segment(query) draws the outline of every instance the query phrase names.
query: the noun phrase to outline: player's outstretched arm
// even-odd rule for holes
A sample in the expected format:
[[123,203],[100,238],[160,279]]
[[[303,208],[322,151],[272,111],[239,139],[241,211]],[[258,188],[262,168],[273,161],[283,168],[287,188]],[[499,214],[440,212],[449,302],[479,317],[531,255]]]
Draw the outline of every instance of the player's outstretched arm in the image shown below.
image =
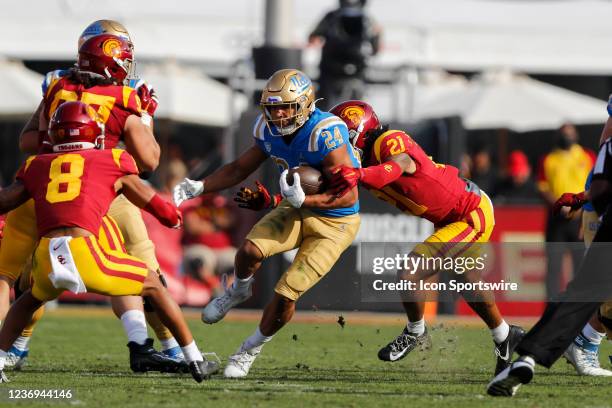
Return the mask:
[[29,193],[21,182],[17,181],[4,189],[0,190],[0,214],[3,214],[14,209],[18,207],[27,201],[30,197]]
[[136,115],[130,115],[127,119],[124,126],[124,138],[127,150],[135,159],[140,171],[145,172],[151,172],[158,168],[160,156],[160,148],[154,136],[151,126],[151,118],[147,115],[141,118]]
[[266,160],[267,156],[258,146],[254,145],[243,153],[238,159],[221,167],[201,181],[196,181],[186,178],[174,188],[174,203],[178,206],[184,201],[195,197],[205,192],[210,193],[220,191],[235,186],[244,180],[251,174]]
[[35,154],[38,152],[40,144],[40,132],[46,132],[46,126],[41,130],[41,118],[44,107],[44,101],[41,101],[35,111],[31,116],[21,132],[19,139],[19,148],[22,153]]
[[[321,194],[310,195],[305,197],[302,207],[309,208],[314,208],[329,209],[350,207],[355,204],[358,199],[358,191],[356,185],[346,191],[344,195],[340,196],[330,189]],[[323,172],[329,180],[333,174],[334,170],[341,166],[353,167],[346,145],[345,145],[328,153],[323,160]]]
[[405,153],[400,153],[389,157],[381,164],[364,168],[355,168],[343,165],[335,170],[330,179],[330,187],[336,194],[341,196],[359,183],[359,181],[376,189],[380,189],[389,184],[395,181],[404,173],[412,174],[416,169],[416,165],[410,156]]
[[172,204],[160,197],[152,188],[145,184],[135,175],[127,175],[117,180],[115,187],[118,192],[122,192],[126,198],[138,207],[150,213],[154,216],[164,225],[171,228],[179,228],[182,224],[182,217],[179,210]]

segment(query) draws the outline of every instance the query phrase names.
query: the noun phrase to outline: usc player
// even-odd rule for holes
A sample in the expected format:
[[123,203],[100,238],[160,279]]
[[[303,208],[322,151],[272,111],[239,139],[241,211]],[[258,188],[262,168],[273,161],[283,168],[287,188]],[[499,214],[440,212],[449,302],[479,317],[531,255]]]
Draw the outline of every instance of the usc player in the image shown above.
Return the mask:
[[106,250],[96,235],[103,223],[103,218],[117,194],[121,193],[135,205],[151,213],[165,226],[179,228],[182,222],[179,211],[139,180],[136,162],[128,152],[120,149],[103,149],[105,138],[103,120],[92,107],[81,102],[64,102],[54,114],[49,127],[50,143],[53,153],[30,157],[21,167],[13,184],[0,193],[0,213],[16,208],[29,200],[33,200],[36,214],[38,243],[35,251],[32,274],[34,281],[32,288],[25,291],[12,306],[0,331],[0,382],[7,381],[3,371],[7,351],[36,310],[47,301],[55,299],[66,289],[79,294],[87,291],[112,296],[138,295],[147,297],[156,308],[162,320],[177,338],[195,380],[200,382],[218,370],[218,364],[204,359],[195,342],[178,306],[163,286],[157,274],[138,258],[129,255],[122,246],[112,251]]
[[[133,62],[133,47],[131,42],[123,37],[110,34],[101,34],[89,38],[82,42],[76,67],[52,78],[42,86],[45,92],[39,107],[20,136],[20,146],[25,152],[48,151],[50,145],[46,131],[49,119],[57,108],[66,101],[80,100],[95,107],[104,122],[106,131],[105,148],[114,148],[121,140],[135,159],[141,172],[153,171],[158,165],[160,150],[152,131],[151,113],[152,105],[148,104],[149,112],[142,111],[137,91],[123,84],[131,73]],[[177,342],[155,315],[149,305],[147,316],[168,356],[157,352],[152,348],[152,340],[148,338],[141,299],[134,297],[112,298],[113,311],[121,320],[130,342],[130,366],[135,371],[186,371],[187,367],[182,358]],[[6,221],[4,250],[0,250],[0,297],[2,301],[2,317],[7,313],[9,289],[21,272],[35,245],[35,220],[32,202],[28,202],[9,214]],[[117,230],[125,237],[125,245],[130,253],[144,260],[152,270],[159,270],[152,243],[149,239],[139,209],[120,195],[111,206],[108,214],[116,220],[119,228],[115,228],[112,221],[102,224],[116,237],[109,242],[119,241]],[[34,324],[28,326],[14,347],[10,350],[9,363],[22,364],[27,353],[27,345]],[[23,278],[18,286],[22,291],[28,287],[29,279]],[[40,310],[35,316],[34,323],[41,314]]]
[[[452,166],[435,163],[409,135],[399,130],[391,130],[381,125],[372,107],[365,102],[354,100],[337,105],[329,111],[339,117],[347,124],[352,144],[361,154],[362,169],[343,166],[337,168],[330,181],[331,188],[340,196],[361,182],[374,196],[395,206],[403,212],[424,218],[432,222],[436,228],[433,234],[414,248],[410,255],[416,257],[457,256],[463,251],[467,251],[472,243],[487,242],[494,227],[493,207],[489,197],[472,182],[459,177],[458,169]],[[494,301],[489,299],[481,293],[473,291],[479,301],[466,301],[488,326],[494,339],[497,359],[495,372],[499,374],[510,362],[512,353],[524,332],[520,327],[508,325],[502,317]],[[424,302],[419,300],[403,301],[408,320],[407,325],[399,336],[379,351],[378,358],[384,361],[396,361],[403,358],[417,346],[430,342],[424,320]],[[427,277],[427,271],[417,271],[416,276]],[[402,275],[405,280],[412,277]]]

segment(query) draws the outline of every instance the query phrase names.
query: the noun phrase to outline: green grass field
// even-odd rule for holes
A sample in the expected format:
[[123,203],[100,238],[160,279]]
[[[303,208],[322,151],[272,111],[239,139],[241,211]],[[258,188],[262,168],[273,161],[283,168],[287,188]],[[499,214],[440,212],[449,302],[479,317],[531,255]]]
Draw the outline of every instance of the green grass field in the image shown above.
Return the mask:
[[[380,406],[423,407],[444,405],[448,407],[478,406],[573,407],[599,407],[612,406],[612,380],[577,377],[570,366],[561,361],[549,371],[540,368],[534,381],[512,399],[492,399],[484,391],[494,364],[490,337],[487,330],[466,326],[434,325],[432,332],[433,348],[428,351],[416,352],[400,362],[391,364],[379,362],[376,357],[377,349],[397,334],[399,327],[352,322],[349,314],[344,328],[333,322],[292,323],[279,333],[258,358],[247,380],[224,380],[221,376],[198,385],[188,376],[156,374],[134,375],[130,372],[125,338],[118,321],[108,314],[92,313],[63,313],[49,312],[40,323],[31,345],[31,360],[21,373],[7,372],[11,382],[0,387],[0,406],[25,406],[134,407],[157,406],[163,407],[304,406]],[[255,327],[255,322],[229,321],[206,327],[193,317],[189,321],[200,347],[217,352],[223,362]],[[75,397],[69,401],[32,400],[28,401],[8,401],[8,388],[19,389],[71,389]],[[612,353],[609,342],[602,347],[602,361],[608,368],[607,355]]]

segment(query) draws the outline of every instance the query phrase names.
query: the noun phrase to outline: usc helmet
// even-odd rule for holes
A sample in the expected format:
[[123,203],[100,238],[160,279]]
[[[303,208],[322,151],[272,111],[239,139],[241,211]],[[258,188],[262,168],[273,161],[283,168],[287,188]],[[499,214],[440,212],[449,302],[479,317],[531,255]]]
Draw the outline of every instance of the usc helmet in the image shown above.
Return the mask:
[[132,75],[133,67],[133,54],[131,46],[126,39],[109,34],[102,34],[90,38],[83,43],[79,49],[78,55],[77,66],[79,70],[94,73],[113,80],[117,84],[123,84],[126,78]]
[[54,113],[50,121],[48,133],[54,152],[59,152],[92,149],[93,148],[100,149],[104,149],[104,125],[101,118],[95,110],[91,106],[79,101],[69,101],[61,104]]
[[382,128],[379,120],[371,105],[365,102],[357,100],[349,100],[336,105],[329,111],[344,121],[348,127],[349,133],[349,137],[353,146],[358,150],[362,158],[364,149],[368,138],[368,132],[372,130],[378,130]]
[[[272,134],[275,134],[274,129],[276,129],[280,135],[288,135],[294,132],[302,126],[308,119],[315,108],[315,99],[314,88],[310,79],[305,74],[298,70],[294,69],[283,69],[274,73],[268,80],[263,90],[260,103],[266,123]],[[279,118],[275,119],[272,114],[272,110],[276,107],[285,107],[291,109],[293,114],[289,117]]]
[[122,24],[116,21],[103,19],[95,21],[86,27],[79,37],[77,49],[80,49],[84,42],[93,37],[103,34],[110,34],[122,38],[127,41],[133,51],[133,45],[130,34]]

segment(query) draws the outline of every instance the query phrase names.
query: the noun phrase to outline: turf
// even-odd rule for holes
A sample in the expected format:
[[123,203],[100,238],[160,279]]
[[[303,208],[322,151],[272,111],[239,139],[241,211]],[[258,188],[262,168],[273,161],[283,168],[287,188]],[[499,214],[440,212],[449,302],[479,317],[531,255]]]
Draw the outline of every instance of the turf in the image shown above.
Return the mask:
[[[402,361],[392,364],[379,362],[376,357],[377,349],[398,333],[399,327],[353,324],[348,316],[344,328],[334,323],[293,323],[279,333],[258,358],[247,380],[225,380],[219,377],[198,385],[190,377],[158,374],[134,375],[129,371],[127,350],[123,333],[118,322],[109,315],[85,314],[79,316],[50,313],[40,322],[31,345],[31,362],[20,372],[8,372],[11,383],[0,385],[0,406],[43,406],[116,407],[291,406],[351,407],[380,406],[423,407],[444,405],[448,407],[500,406],[549,407],[599,407],[612,406],[612,385],[609,378],[600,379],[577,377],[570,366],[561,361],[549,371],[540,368],[534,382],[520,390],[514,399],[494,399],[483,393],[494,364],[490,337],[486,330],[470,327],[448,327],[437,325],[432,328],[433,346],[431,350],[415,352]],[[190,324],[201,348],[216,351],[223,361],[255,327],[255,322],[223,322],[213,326],[205,326],[195,319],[189,319]],[[31,400],[17,401],[7,399],[8,389],[71,389],[74,398],[69,401]],[[602,363],[612,352],[612,347],[609,343],[602,346]]]

